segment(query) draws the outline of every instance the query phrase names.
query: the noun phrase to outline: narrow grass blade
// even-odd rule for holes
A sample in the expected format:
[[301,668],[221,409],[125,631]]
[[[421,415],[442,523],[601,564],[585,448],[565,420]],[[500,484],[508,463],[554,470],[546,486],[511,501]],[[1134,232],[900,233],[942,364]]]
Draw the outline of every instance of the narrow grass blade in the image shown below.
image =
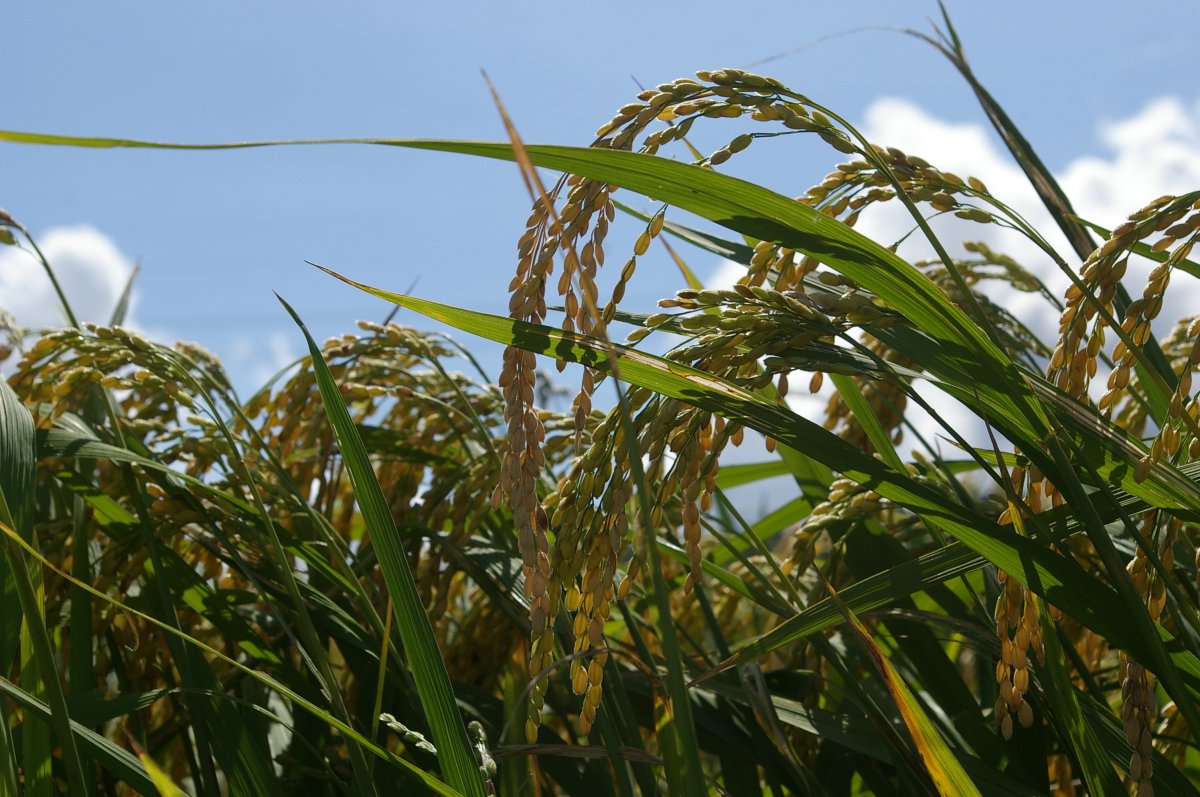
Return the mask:
[[1053,707],[1057,720],[1065,731],[1064,736],[1070,743],[1084,781],[1092,794],[1119,794],[1122,790],[1121,782],[1114,772],[1113,764],[1097,736],[1092,725],[1085,720],[1080,705],[1080,699],[1067,671],[1056,624],[1050,616],[1044,601],[1038,599],[1038,607],[1046,653],[1044,668],[1048,676],[1043,693]]
[[[1085,721],[1098,737],[1105,748],[1111,761],[1117,766],[1125,769],[1133,751],[1125,738],[1122,724],[1118,718],[1114,717],[1110,707],[1080,694],[1078,699]],[[1152,754],[1153,770],[1152,781],[1155,793],[1161,797],[1194,797],[1200,791],[1197,787],[1193,768],[1186,765],[1182,772],[1174,762],[1155,749]]]
[[876,451],[885,461],[897,470],[903,470],[905,466],[890,438],[881,425],[878,418],[867,402],[862,392],[862,388],[849,377],[841,374],[830,374],[829,377],[854,417],[863,428]]
[[8,707],[4,702],[0,700],[0,793],[7,795],[14,795],[18,794],[17,776],[18,766],[17,752],[11,731]]
[[39,459],[53,456],[104,459],[119,463],[127,463],[170,476],[209,495],[240,515],[252,518],[258,517],[258,510],[242,499],[192,476],[181,472],[150,458],[141,456],[129,450],[110,445],[77,432],[57,428],[48,430],[38,430],[36,436]]
[[[755,588],[748,582],[721,565],[706,558],[701,561],[701,568],[706,577],[718,582],[759,606],[781,617],[788,616],[793,611],[786,604]],[[690,560],[686,551],[677,545],[660,538],[657,545],[660,552],[683,565],[688,565]]]
[[[1156,251],[1148,244],[1139,242],[1133,245],[1132,251],[1139,256],[1157,263],[1164,263],[1170,258],[1170,252]],[[1200,279],[1200,263],[1186,258],[1181,258],[1174,261],[1173,268],[1186,273]],[[1090,229],[1095,231],[1105,239],[1109,238],[1112,231],[1086,219],[1075,217],[1078,222]],[[1187,196],[1200,199],[1200,192],[1193,192]]]
[[[1054,620],[1045,601],[1034,597],[1045,650],[1045,668],[1049,682],[1043,692],[1052,707],[1058,723],[1062,726],[1080,768],[1083,779],[1093,794],[1118,794],[1123,788],[1090,724],[1085,723],[1075,690],[1065,664],[1065,658],[1058,635],[1058,625]],[[1010,495],[1008,509],[1019,533],[1026,534],[1022,511]],[[1006,482],[1009,480],[1007,467],[1003,465]]]
[[[866,718],[849,714],[834,714],[828,711],[812,708],[794,700],[776,695],[771,698],[780,723],[818,737],[824,742],[831,742],[875,760],[892,763],[892,758],[885,744]],[[1022,784],[1005,775],[986,762],[964,754],[959,759],[975,784],[989,797],[1042,797],[1043,793]],[[735,702],[745,701],[744,695],[738,695],[733,686],[715,683],[700,691],[712,690]]]
[[[629,461],[634,482],[639,521],[643,527],[652,581],[652,596],[657,612],[657,625],[667,668],[667,693],[670,701],[663,704],[664,713],[656,728],[665,766],[667,779],[673,792],[688,797],[698,797],[706,793],[696,731],[683,655],[680,649],[674,619],[671,613],[670,593],[660,564],[657,542],[658,530],[651,521],[650,497],[640,457],[632,442],[636,436],[623,393],[618,389],[621,417],[630,451]],[[606,349],[607,361],[615,365],[616,355],[610,344]]]
[[109,326],[120,326],[124,325],[129,309],[132,298],[134,282],[140,272],[141,266],[138,262],[132,270],[119,297],[110,317]]
[[718,486],[725,490],[773,477],[789,475],[790,471],[786,463],[781,460],[774,460],[766,462],[723,465],[718,473],[717,480]]
[[[81,723],[71,720],[71,729],[81,748],[87,751],[93,760],[141,794],[154,796],[157,791],[145,768],[134,755]],[[43,721],[51,720],[51,710],[47,704],[6,679],[0,677],[0,692],[21,706],[23,710]]]
[[[753,254],[753,249],[745,244],[731,241],[672,221],[664,221],[663,231],[702,250],[743,265],[748,265]],[[614,201],[615,207],[636,218],[649,222],[652,216],[637,210],[620,202]]]
[[702,281],[698,278],[687,264],[685,260],[680,256],[665,238],[660,238],[660,242],[678,268],[685,283],[689,288],[696,289],[702,289],[704,286]]
[[918,701],[889,660],[873,639],[869,631],[842,600],[832,586],[825,582],[831,598],[859,640],[867,649],[871,659],[883,678],[886,686],[893,699],[938,792],[945,797],[982,797],[975,784],[947,745]]
[[156,764],[151,757],[144,753],[139,753],[138,757],[145,767],[148,775],[162,797],[188,797],[184,791],[177,786],[167,773]]
[[[1057,181],[1012,119],[976,77],[967,60],[948,13],[942,4],[942,16],[949,37],[941,41],[916,31],[908,31],[941,52],[959,72],[971,88],[993,127],[1002,139],[1078,257],[1084,261],[1096,247],[1086,226],[1079,221],[1068,198]],[[1176,382],[1176,377],[1155,337],[1151,334],[1142,349],[1153,369],[1173,388]],[[1131,300],[1123,284],[1117,283],[1116,309],[1123,312]],[[1161,418],[1166,408],[1161,397],[1151,394],[1151,401],[1157,417]],[[1144,370],[1139,363],[1138,371]]]
[[[10,539],[5,545],[8,574],[15,591],[23,620],[22,648],[29,647],[22,655],[22,680],[37,683],[53,709],[50,722],[72,792],[82,794],[87,788],[82,762],[71,731],[65,696],[56,665],[56,657],[44,620],[44,601],[38,598],[40,579],[36,585],[19,548]],[[19,529],[23,526],[22,536],[29,542],[32,538],[33,504],[33,486],[35,475],[35,443],[33,419],[6,381],[0,377],[0,522]],[[53,789],[48,772],[53,753],[39,723],[27,723],[25,753],[27,785],[33,793]],[[7,615],[6,620],[16,620],[15,616]]]
[[[914,560],[900,564],[845,588],[839,593],[844,603],[853,611],[859,614],[886,606],[948,580],[967,574],[984,566],[987,562],[962,544],[952,544]],[[704,680],[719,672],[748,662],[812,634],[821,632],[835,625],[840,619],[838,608],[827,598],[813,604],[800,613],[786,620],[767,633],[745,641],[733,656],[699,679]]]
[[370,534],[395,611],[397,625],[446,778],[450,785],[469,797],[484,797],[483,783],[433,631],[400,542],[400,536],[361,439],[319,348],[298,316],[281,297],[281,303],[304,334],[324,406],[354,487],[354,492]]

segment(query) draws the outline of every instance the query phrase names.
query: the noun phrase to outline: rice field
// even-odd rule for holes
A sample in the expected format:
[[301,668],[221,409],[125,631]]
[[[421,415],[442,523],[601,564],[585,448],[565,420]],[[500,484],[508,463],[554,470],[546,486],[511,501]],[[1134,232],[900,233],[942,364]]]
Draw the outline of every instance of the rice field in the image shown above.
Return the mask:
[[[389,139],[356,141],[515,161],[531,199],[516,245],[507,316],[431,302],[329,272],[331,290],[363,290],[408,313],[319,343],[287,304],[307,356],[249,397],[238,395],[218,358],[195,345],[166,345],[124,328],[125,300],[107,325],[78,324],[61,290],[67,324],[55,330],[0,329],[0,523],[5,546],[0,585],[0,795],[468,795],[1189,795],[1197,792],[1200,682],[1200,409],[1192,379],[1200,363],[1200,317],[1159,318],[1168,291],[1195,291],[1200,191],[1153,200],[1111,231],[1080,217],[1024,137],[971,70],[948,17],[924,39],[962,76],[1048,211],[1055,230],[1037,230],[978,179],[864,136],[834,110],[771,77],[727,67],[644,89],[580,146],[526,145],[496,97],[510,139],[498,143]],[[831,172],[793,198],[731,176],[743,151],[788,147],[796,136],[827,149]],[[860,216],[885,203],[903,208],[936,257],[915,262],[855,229]],[[344,141],[171,144],[0,131],[4,144],[216,150],[250,146],[336,145]],[[651,309],[625,306],[640,263],[663,250],[681,265],[679,290]],[[1009,232],[1036,246],[1039,263],[1023,263],[983,243],[952,243],[935,232],[939,216]],[[704,287],[685,264],[721,256],[745,266],[733,287]],[[1040,337],[994,286],[1036,297],[1058,334]],[[0,244],[25,247],[56,277],[15,210],[0,214]],[[774,508],[762,517],[738,502],[739,489],[773,479]],[[504,345],[502,363],[475,363],[472,336]],[[1070,280],[1063,296],[1050,291],[1035,274],[1049,265]],[[421,316],[462,331],[456,339],[408,325]],[[692,145],[701,129],[728,142],[706,154]],[[973,418],[969,427],[938,414],[946,399]],[[823,413],[800,413],[795,397],[818,395]],[[546,398],[571,380],[569,405]],[[611,243],[618,224],[633,247]]]

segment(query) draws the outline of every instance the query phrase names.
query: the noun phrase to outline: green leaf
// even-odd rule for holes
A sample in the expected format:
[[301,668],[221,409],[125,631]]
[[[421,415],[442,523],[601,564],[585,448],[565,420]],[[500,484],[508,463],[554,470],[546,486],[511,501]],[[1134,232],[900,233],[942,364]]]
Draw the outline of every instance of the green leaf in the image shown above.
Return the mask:
[[[972,321],[917,269],[886,248],[841,223],[787,197],[754,184],[699,167],[652,156],[609,149],[530,145],[522,148],[535,165],[599,179],[679,207],[753,238],[778,243],[813,257],[858,282],[928,333],[940,364],[953,367],[963,384],[976,384],[985,405],[999,413],[995,420],[1010,436],[1015,433],[1031,449],[1049,427],[1018,370]],[[107,148],[116,147],[197,150],[218,150],[273,146],[348,143],[386,145],[515,160],[513,148],[507,143],[409,139],[332,139],[203,144],[175,144],[122,139],[0,131],[0,140],[21,143]]]
[[[753,253],[753,249],[746,245],[728,241],[717,236],[670,221],[664,221],[662,230],[700,249],[743,265],[748,264]],[[649,222],[653,216],[632,208],[620,202],[614,201],[615,207],[630,215],[643,221]],[[689,287],[699,288],[704,286],[689,271],[684,272],[685,281]]]
[[[1171,255],[1168,251],[1155,251],[1151,245],[1139,241],[1131,247],[1131,251],[1139,256],[1157,263],[1165,263]],[[1194,277],[1200,278],[1200,263],[1186,258],[1175,260],[1173,267]],[[1111,236],[1111,230],[1088,220],[1073,216],[1073,220],[1101,235],[1105,240]],[[1200,197],[1200,192],[1193,192],[1187,196]]]
[[1038,600],[1038,611],[1046,653],[1043,672],[1048,676],[1042,692],[1053,707],[1056,720],[1062,727],[1074,753],[1074,758],[1079,764],[1084,781],[1092,794],[1120,794],[1123,790],[1121,782],[1113,770],[1113,764],[1099,740],[1092,725],[1084,719],[1077,691],[1072,683],[1065,664],[1056,622],[1051,617],[1044,601]]
[[441,763],[449,784],[469,797],[484,797],[483,784],[435,637],[400,541],[400,534],[374,472],[363,443],[319,348],[300,319],[281,297],[281,303],[302,331],[307,342],[316,379],[325,409],[351,479],[355,496],[370,534],[395,612],[397,625]]
[[38,430],[36,435],[38,458],[55,457],[72,457],[86,459],[102,459],[120,463],[127,463],[167,475],[201,491],[228,506],[231,510],[246,516],[258,516],[258,510],[240,498],[152,459],[141,456],[131,451],[104,443],[79,432],[60,428],[55,428],[48,430]]
[[754,463],[723,465],[718,473],[717,480],[718,486],[725,490],[773,477],[788,475],[790,471],[786,463],[778,459],[770,461]]
[[[7,524],[0,522],[0,532],[41,565],[51,570],[68,583],[85,591],[91,596],[132,615],[202,652],[219,659],[245,676],[278,693],[294,705],[340,731],[345,737],[358,743],[363,749],[417,777],[428,789],[446,797],[459,797],[460,793],[408,761],[379,747],[345,722],[277,679],[230,656],[185,633],[177,628],[129,605],[119,601],[74,578],[68,573],[57,567],[26,542]],[[198,694],[216,694],[218,690],[198,690]]]
[[[941,52],[968,83],[996,132],[1002,139],[1059,228],[1064,233],[1076,255],[1082,260],[1086,260],[1095,247],[1085,225],[1080,222],[1066,194],[1012,119],[978,79],[969,65],[948,14],[943,6],[943,19],[950,37],[939,40],[913,31],[908,32]],[[1149,364],[1171,390],[1176,385],[1176,377],[1155,337],[1152,333],[1141,349]],[[1164,417],[1169,397],[1156,390],[1149,390],[1148,397],[1155,419],[1160,421]],[[1118,312],[1123,313],[1131,300],[1124,284],[1117,282],[1115,304]],[[1136,368],[1141,376],[1147,377],[1146,367],[1140,361]]]
[[854,417],[863,428],[876,451],[890,465],[899,471],[904,469],[904,464],[894,446],[889,435],[886,433],[874,411],[867,402],[862,392],[862,388],[849,377],[841,374],[829,374],[832,382]]
[[[81,723],[71,719],[70,724],[72,733],[82,747],[96,761],[142,795],[154,795],[158,793],[144,767],[135,756]],[[0,691],[20,705],[24,710],[43,721],[51,720],[51,711],[47,704],[4,678],[0,677]]]
[[[864,716],[847,713],[836,715],[830,712],[812,708],[789,698],[773,695],[772,702],[781,723],[821,738],[822,743],[831,742],[876,760],[891,764],[893,760],[886,745],[880,739],[877,731]],[[988,796],[1041,797],[1041,793],[1015,781],[980,759],[964,754],[959,754],[960,762],[971,778]],[[714,682],[711,686],[704,687],[736,701],[745,699],[731,688]]]
[[[13,602],[7,603],[2,617],[5,624],[5,646],[11,643],[14,628],[21,619],[22,683],[30,682],[37,697],[45,696],[51,707],[50,726],[61,753],[71,791],[82,793],[87,788],[81,759],[70,728],[65,695],[56,665],[57,661],[44,618],[44,601],[40,579],[30,572],[18,546],[9,538],[5,544],[6,573],[3,587],[7,597],[10,583],[20,609],[19,614],[13,611]],[[35,473],[35,451],[33,419],[6,381],[0,377],[0,523],[16,530],[23,540],[32,544],[33,488]],[[34,794],[49,793],[54,788],[50,768],[53,755],[45,725],[39,722],[25,724],[26,787]]]
[[[887,465],[807,419],[713,375],[635,349],[544,326],[453,307],[365,286],[329,271],[334,276],[362,290],[473,334],[546,355],[607,371],[610,353],[616,356],[623,380],[738,421],[806,454],[909,509],[1030,587],[1029,567],[1034,568],[1044,598],[1150,666],[1155,659],[1147,642],[1122,619],[1126,614],[1124,601],[1115,591],[1090,577],[1075,561],[1019,535]],[[1170,658],[1192,693],[1200,694],[1200,661],[1160,626],[1156,631],[1167,646]]]
[[140,272],[140,263],[134,266],[129,276],[114,308],[110,317],[109,326],[120,326],[124,324],[128,313],[133,292],[134,281]]

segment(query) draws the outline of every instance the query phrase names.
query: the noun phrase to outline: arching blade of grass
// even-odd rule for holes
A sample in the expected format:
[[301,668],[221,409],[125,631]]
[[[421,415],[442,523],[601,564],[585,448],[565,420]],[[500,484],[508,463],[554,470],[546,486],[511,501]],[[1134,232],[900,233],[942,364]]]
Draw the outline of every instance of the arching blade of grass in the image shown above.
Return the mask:
[[238,514],[248,518],[256,518],[259,514],[257,509],[241,498],[190,475],[179,471],[153,459],[141,456],[127,449],[116,447],[80,433],[61,428],[38,430],[36,434],[38,457],[73,457],[110,460],[114,462],[131,464],[167,475],[203,492]]
[[141,269],[140,263],[135,263],[127,279],[110,316],[109,326],[121,326],[125,324],[132,297],[134,283]]
[[[786,604],[774,599],[763,591],[755,588],[750,580],[745,580],[719,564],[705,558],[701,563],[701,567],[706,577],[722,584],[744,598],[779,616],[785,616],[791,612]],[[659,551],[682,565],[687,565],[689,561],[687,551],[675,544],[659,538],[658,545]]]
[[[531,145],[525,148],[536,165],[609,182],[701,216],[730,229],[764,240],[778,243],[815,258],[847,276],[880,297],[927,334],[941,364],[955,366],[961,381],[977,383],[980,391],[1010,429],[1027,438],[1030,449],[1048,427],[1043,412],[1014,365],[956,305],[920,271],[889,250],[843,224],[789,198],[740,179],[653,156],[604,149]],[[396,141],[395,145],[512,160],[512,150],[505,144],[414,140]]]
[[[126,785],[145,795],[155,795],[157,792],[143,765],[135,756],[81,723],[71,720],[71,729],[81,748],[85,749],[94,760],[114,775],[122,779]],[[23,710],[43,721],[49,721],[51,717],[50,706],[6,679],[0,677],[0,692],[21,706]]]
[[[955,543],[864,579],[844,588],[840,593],[843,601],[858,614],[889,605],[899,598],[908,597],[929,587],[971,572],[986,564],[986,560],[962,543]],[[838,612],[831,602],[825,599],[811,605],[799,614],[787,619],[765,634],[745,641],[734,656],[720,666],[718,670],[734,667],[833,626],[838,621]],[[1082,532],[1079,521],[1065,516],[1061,510],[1054,510],[1046,515],[1046,526],[1052,530],[1051,540],[1057,542]],[[1120,496],[1120,511],[1131,514],[1146,510],[1150,505],[1130,496]],[[1110,522],[1118,518],[1118,506],[1109,506],[1100,518],[1104,522]],[[1192,465],[1188,473],[1200,471],[1200,465]]]
[[[984,413],[995,427],[1034,458],[1037,465],[1056,484],[1078,478],[1043,450],[1051,428],[1044,409],[1024,375],[956,305],[920,271],[887,249],[845,225],[787,197],[734,177],[653,156],[607,149],[532,145],[523,147],[520,154],[537,165],[600,180],[661,200],[754,238],[778,243],[813,257],[849,277],[884,300],[923,333],[921,344],[904,351],[932,374],[948,382],[969,386],[978,398],[969,405]],[[182,149],[225,149],[283,144],[342,143],[380,144],[512,160],[517,157],[511,144],[422,140],[372,139],[201,145],[178,145],[115,139],[77,138],[0,131],[0,139],[33,143],[102,147],[140,147]]]
[[941,41],[919,31],[906,31],[940,51],[960,73],[975,94],[982,108],[1043,202],[1079,257],[1086,258],[1093,248],[1093,243],[1085,230],[1071,220],[1072,209],[1068,198],[1028,141],[1000,105],[978,80],[967,62],[959,39],[943,4],[942,6],[943,21],[947,27],[945,39]]
[[[978,569],[987,561],[962,544],[952,544],[911,561],[903,563],[844,588],[840,593],[843,601],[849,608],[859,614],[889,605],[897,599],[911,596],[928,588]],[[762,635],[745,641],[734,655],[700,679],[704,680],[717,672],[740,665],[812,634],[819,633],[835,625],[841,619],[837,607],[829,600],[824,598]]]
[[835,373],[828,375],[854,417],[864,430],[876,451],[889,465],[898,470],[904,470],[904,464],[890,438],[882,426],[877,416],[865,399],[859,386],[847,376]]
[[[1165,263],[1170,257],[1170,252],[1155,251],[1150,244],[1140,242],[1133,245],[1132,251],[1139,256],[1157,263]],[[1200,279],[1200,263],[1186,258],[1178,258],[1173,263],[1173,268],[1186,273]],[[1081,224],[1095,231],[1107,240],[1112,231],[1092,222],[1078,217],[1073,217]]]
[[[1085,695],[1080,695],[1078,701],[1084,716],[1084,720],[1094,731],[1107,751],[1110,758],[1122,768],[1126,766],[1133,751],[1125,738],[1122,723],[1112,713],[1108,706]],[[1197,793],[1194,766],[1187,766],[1183,772],[1169,759],[1157,750],[1152,750],[1153,770],[1152,780],[1156,794],[1184,797],[1194,797]]]
[[[889,763],[894,762],[888,750],[864,717],[851,714],[836,715],[828,711],[812,708],[788,698],[773,695],[772,702],[781,723],[820,738],[823,743],[829,741],[872,759]],[[1043,793],[1024,785],[985,762],[965,754],[958,756],[962,766],[977,786],[990,797],[1040,797]],[[731,686],[713,682],[700,690],[716,692],[735,702],[745,700]]]
[[[1077,763],[1084,781],[1093,794],[1109,794],[1121,792],[1122,786],[1093,729],[1084,720],[1077,696],[1064,660],[1064,655],[1058,635],[1059,628],[1044,600],[1034,598],[1044,646],[1043,670],[1047,676],[1042,691]],[[1023,535],[1027,534],[1022,508],[1016,505],[1014,494],[1009,487],[1007,507],[1017,531]],[[1004,480],[1011,483],[1007,466],[1002,463]],[[997,447],[994,454],[1000,459],[1000,453]],[[992,436],[992,444],[996,447],[996,440]]]
[[[330,271],[330,274],[362,290],[473,334],[537,353],[606,370],[610,351],[617,354],[623,380],[736,420],[810,456],[908,508],[1029,586],[1028,566],[1037,569],[1037,592],[1115,645],[1146,662],[1158,662],[1150,646],[1126,619],[1125,601],[1115,591],[1092,578],[1074,562],[1033,541],[1023,537],[896,470],[807,419],[710,374],[630,348],[608,343],[553,328],[448,306],[364,286]],[[1200,694],[1200,661],[1160,626],[1155,631],[1167,646],[1170,664],[1156,663],[1155,667],[1174,666],[1192,694]]]
[[7,705],[0,701],[0,793],[18,795],[17,758],[16,749],[10,726],[9,714]]
[[1038,600],[1038,611],[1046,653],[1043,671],[1046,675],[1043,692],[1064,732],[1062,737],[1069,742],[1081,770],[1082,777],[1092,794],[1119,794],[1122,790],[1122,785],[1113,768],[1114,764],[1125,766],[1128,760],[1110,760],[1092,726],[1084,720],[1078,696],[1066,666],[1056,623],[1051,617],[1044,601]]
[[[827,711],[811,708],[788,698],[776,696],[772,699],[782,723],[826,740],[831,740],[877,760],[888,761],[887,749],[863,718],[850,715],[835,715]],[[1106,706],[1081,695],[1079,701],[1087,722],[1092,725],[1113,762],[1127,763],[1131,750],[1124,738],[1120,723]],[[1023,785],[984,762],[962,754],[960,758],[964,768],[985,794],[1032,797],[1044,793]],[[1196,788],[1180,770],[1156,750],[1154,754],[1154,783],[1156,794],[1183,797],[1196,794]],[[700,692],[711,690],[734,701],[745,700],[735,688],[715,681],[701,687]]]
[[437,642],[400,542],[400,535],[361,439],[319,348],[294,310],[280,297],[281,303],[304,334],[311,355],[312,365],[325,409],[352,482],[356,499],[363,514],[395,612],[397,625],[446,778],[450,785],[469,797],[484,797],[483,783]]
[[[1037,452],[1024,451],[1026,455],[1048,474],[1053,474],[1056,484],[1087,478],[1092,487],[1118,488],[1145,501],[1150,505],[1180,512],[1200,510],[1200,484],[1169,462],[1157,462],[1144,480],[1139,481],[1134,476],[1137,463],[1149,450],[1138,438],[1120,427],[1106,422],[1096,410],[1039,377],[1026,373],[1026,380],[1059,427],[1058,432],[1075,453],[1078,461],[1085,461],[1103,480],[1092,483],[1087,469],[1065,469],[1046,457],[1047,439],[1042,441]],[[970,384],[943,379],[929,379],[930,383],[968,406],[977,406],[976,396]]]
[[186,793],[176,785],[169,775],[160,768],[149,755],[142,753],[138,756],[146,768],[148,775],[162,797],[187,797]]
[[[1005,426],[1020,434],[1031,450],[1048,428],[1041,409],[1013,364],[945,294],[917,269],[886,248],[841,223],[787,197],[757,185],[713,171],[649,155],[598,148],[526,145],[521,153],[538,166],[602,180],[686,210],[753,238],[778,243],[810,256],[843,273],[877,295],[927,333],[942,349],[941,360],[958,365],[966,382],[975,382],[989,407],[995,405]],[[115,147],[197,150],[217,150],[273,146],[348,143],[383,145],[448,152],[515,161],[514,147],[508,143],[407,139],[344,139],[272,141],[186,145],[121,139],[0,131],[0,140],[21,143],[108,148]]]
[[[928,336],[920,348],[905,351],[929,372],[978,391],[979,399],[972,404],[986,410],[990,421],[1009,438],[1036,457],[1050,428],[1044,411],[1021,372],[955,304],[921,272],[889,250],[847,226],[785,196],[736,178],[658,157],[610,149],[528,145],[521,151],[536,165],[602,180],[668,203],[755,238],[775,242],[820,260],[879,296]],[[53,145],[208,150],[287,145],[345,143],[385,145],[450,152],[509,160],[516,159],[511,144],[501,143],[405,139],[334,139],[187,145],[104,138],[89,138],[0,131],[0,140]],[[1054,480],[1058,467],[1050,457],[1044,457],[1036,464]]]

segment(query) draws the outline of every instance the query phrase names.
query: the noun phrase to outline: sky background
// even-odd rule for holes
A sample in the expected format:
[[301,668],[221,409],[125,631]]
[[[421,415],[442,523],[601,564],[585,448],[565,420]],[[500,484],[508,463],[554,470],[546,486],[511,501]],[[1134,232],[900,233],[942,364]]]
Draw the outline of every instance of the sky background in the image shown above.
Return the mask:
[[[276,2],[181,4],[124,0],[114,3],[16,4],[5,10],[0,65],[5,78],[0,127],[14,130],[196,142],[352,136],[502,139],[505,134],[479,71],[486,68],[527,142],[587,145],[599,124],[646,86],[720,66],[753,66],[843,114],[879,143],[897,145],[950,171],[978,176],[1036,220],[1042,217],[962,81],[940,54],[912,37],[868,26],[930,30],[934,2],[543,3],[537,2],[342,3]],[[159,339],[196,341],[222,356],[243,394],[301,350],[301,338],[271,294],[276,290],[292,303],[319,338],[350,330],[358,318],[380,319],[390,308],[304,265],[308,259],[381,287],[500,314],[529,203],[514,165],[451,155],[375,147],[336,146],[200,153],[72,149],[0,144],[0,205],[27,226],[42,245],[84,318],[104,321],[135,261],[141,265],[131,323]],[[1200,187],[1200,95],[1192,57],[1200,10],[1195,2],[1047,2],[947,2],[976,74],[1013,116],[1085,215],[1109,225],[1158,194]],[[809,136],[760,142],[728,164],[728,171],[796,196],[843,158]],[[0,303],[27,325],[54,324],[59,316],[46,279],[23,252],[0,250]],[[645,259],[625,301],[630,309],[647,309],[679,286],[678,274],[662,253]],[[684,252],[696,273],[727,281],[733,274],[707,254]],[[905,228],[885,213],[860,228],[886,238]],[[713,149],[746,127],[721,123]],[[471,343],[497,372],[496,348]],[[1180,287],[1174,309],[1199,304]],[[404,313],[403,322],[429,328],[423,319]]]

